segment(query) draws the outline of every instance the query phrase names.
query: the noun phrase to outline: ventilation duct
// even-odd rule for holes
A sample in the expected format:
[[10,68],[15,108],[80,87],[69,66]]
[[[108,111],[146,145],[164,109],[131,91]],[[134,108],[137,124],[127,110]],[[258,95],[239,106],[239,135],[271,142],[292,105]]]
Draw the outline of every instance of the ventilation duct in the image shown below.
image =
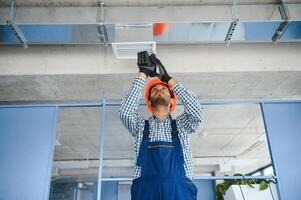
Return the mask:
[[[11,12],[13,8],[7,7],[0,7],[0,45],[19,45],[28,46],[32,45],[89,44],[112,44],[115,55],[119,58],[132,58],[136,52],[142,50],[155,51],[155,43],[160,44],[180,44],[203,43],[225,43],[227,37],[233,43],[241,43],[264,42],[268,43],[285,42],[301,42],[301,4],[295,4],[269,4],[247,5],[236,5],[237,17],[235,27],[233,25],[233,20],[232,5],[196,6],[137,7],[103,7],[100,15],[104,17],[99,21],[98,7],[19,7]],[[153,34],[153,26],[164,21],[169,28],[165,31],[159,34]]]

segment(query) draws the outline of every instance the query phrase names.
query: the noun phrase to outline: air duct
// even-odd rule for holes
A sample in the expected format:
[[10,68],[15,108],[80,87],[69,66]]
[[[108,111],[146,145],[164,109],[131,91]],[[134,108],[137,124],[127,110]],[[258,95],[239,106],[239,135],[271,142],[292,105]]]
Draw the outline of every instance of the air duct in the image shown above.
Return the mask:
[[[160,44],[180,44],[203,43],[224,43],[227,35],[231,37],[231,43],[241,43],[264,42],[268,43],[279,42],[301,42],[301,4],[296,3],[294,4],[274,4],[236,5],[237,13],[239,21],[236,21],[234,32],[228,32],[233,25],[233,17],[231,13],[232,5],[175,6],[155,7],[157,6],[145,7],[98,7],[18,7],[14,12],[14,20],[8,20],[11,12],[11,7],[0,7],[0,45],[37,45],[100,44],[113,44],[115,55],[119,58],[126,58],[133,57],[134,53],[143,48],[151,49],[155,52],[155,43]],[[153,34],[153,26],[157,23],[163,23],[168,27],[167,31],[157,34]],[[129,46],[129,42],[133,44],[133,48]],[[286,16],[290,16],[288,20]]]

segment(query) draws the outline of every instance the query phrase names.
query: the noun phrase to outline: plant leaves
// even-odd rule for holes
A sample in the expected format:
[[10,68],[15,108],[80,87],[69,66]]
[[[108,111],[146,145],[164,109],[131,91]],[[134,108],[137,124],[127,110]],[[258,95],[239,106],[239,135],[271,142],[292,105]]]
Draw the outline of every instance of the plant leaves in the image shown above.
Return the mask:
[[233,182],[229,182],[229,181],[225,183],[224,186],[224,190],[227,191],[231,186],[232,184],[233,186]]
[[[237,173],[232,176],[239,176],[244,178],[242,179],[227,179],[223,182],[216,185],[216,199],[219,200],[224,200],[223,195],[225,195],[226,191],[233,185],[247,185],[252,188],[256,188],[252,185],[256,184],[260,184],[259,189],[259,191],[265,190],[269,187],[269,183],[275,183],[276,185],[276,181],[273,179],[263,179],[265,180],[257,179],[245,179],[244,175],[239,173]],[[227,175],[226,175],[224,176],[229,176]]]
[[223,196],[225,193],[224,187],[222,182],[220,185],[219,183],[216,187],[216,199],[219,200],[224,200]]
[[220,193],[216,193],[216,200],[224,200],[223,195]]
[[268,188],[268,184],[267,181],[263,181],[265,180],[261,181],[261,183],[259,189],[260,191],[264,190]]
[[253,184],[253,181],[251,180],[245,180],[245,184]]
[[223,185],[221,184],[219,184],[219,186],[218,184],[216,188],[218,192],[219,191],[221,194],[225,194],[225,190]]

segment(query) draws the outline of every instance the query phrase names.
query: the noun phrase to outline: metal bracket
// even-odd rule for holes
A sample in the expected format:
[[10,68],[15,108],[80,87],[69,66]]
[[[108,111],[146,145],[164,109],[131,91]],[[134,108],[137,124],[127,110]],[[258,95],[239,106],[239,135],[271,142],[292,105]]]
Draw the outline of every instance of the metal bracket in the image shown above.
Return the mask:
[[28,43],[25,37],[22,33],[18,26],[18,25],[15,24],[16,9],[14,7],[14,0],[11,5],[10,14],[10,15],[7,21],[7,25],[9,25],[9,26],[23,47],[23,48],[27,48],[28,47]]
[[225,41],[225,45],[228,46],[230,45],[231,39],[233,34],[236,29],[237,24],[239,20],[237,17],[236,5],[236,1],[234,0],[233,1],[233,7],[231,7],[232,21],[230,25],[224,41]]
[[108,38],[106,29],[105,25],[101,24],[99,25],[97,25],[98,36],[100,40],[104,42],[105,46],[108,46]]
[[233,21],[232,21],[228,30],[225,40],[225,45],[228,46],[230,45],[231,39],[234,32],[236,28],[237,24],[239,20],[237,19]]
[[274,44],[276,44],[282,36],[286,30],[288,26],[290,21],[290,17],[289,12],[286,5],[283,2],[277,5],[277,6],[281,16],[282,20],[284,20],[279,26],[278,28],[272,37],[272,40]]
[[97,23],[98,23],[102,24],[104,20],[104,3],[100,0],[98,0],[97,3],[98,7],[97,5]]
[[97,20],[97,26],[98,36],[101,42],[102,41],[103,41],[106,47],[108,44],[108,38],[106,28],[104,24],[103,25],[104,21],[104,14],[105,8],[104,10],[104,5],[103,1],[97,1],[97,6],[98,4],[97,11],[97,17],[96,22]]

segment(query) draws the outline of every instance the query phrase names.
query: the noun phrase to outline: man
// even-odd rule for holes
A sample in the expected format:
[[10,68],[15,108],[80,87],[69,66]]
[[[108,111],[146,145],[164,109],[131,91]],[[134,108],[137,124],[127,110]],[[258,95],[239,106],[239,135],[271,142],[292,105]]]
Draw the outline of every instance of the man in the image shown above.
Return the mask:
[[[139,59],[138,62],[139,72],[131,87],[124,97],[119,110],[121,121],[134,137],[136,155],[133,182],[131,189],[132,200],[196,200],[197,196],[197,187],[192,183],[193,173],[193,167],[190,143],[191,133],[195,132],[202,121],[203,117],[202,107],[194,95],[180,83],[170,77],[163,65],[158,66],[160,71],[159,78],[155,78],[150,80],[146,88],[145,99],[149,110],[153,114],[147,121],[137,113],[139,98],[144,87],[147,78],[155,76],[156,67],[147,65],[139,65]],[[170,113],[175,109],[177,98],[184,104],[184,112],[174,120]]]

